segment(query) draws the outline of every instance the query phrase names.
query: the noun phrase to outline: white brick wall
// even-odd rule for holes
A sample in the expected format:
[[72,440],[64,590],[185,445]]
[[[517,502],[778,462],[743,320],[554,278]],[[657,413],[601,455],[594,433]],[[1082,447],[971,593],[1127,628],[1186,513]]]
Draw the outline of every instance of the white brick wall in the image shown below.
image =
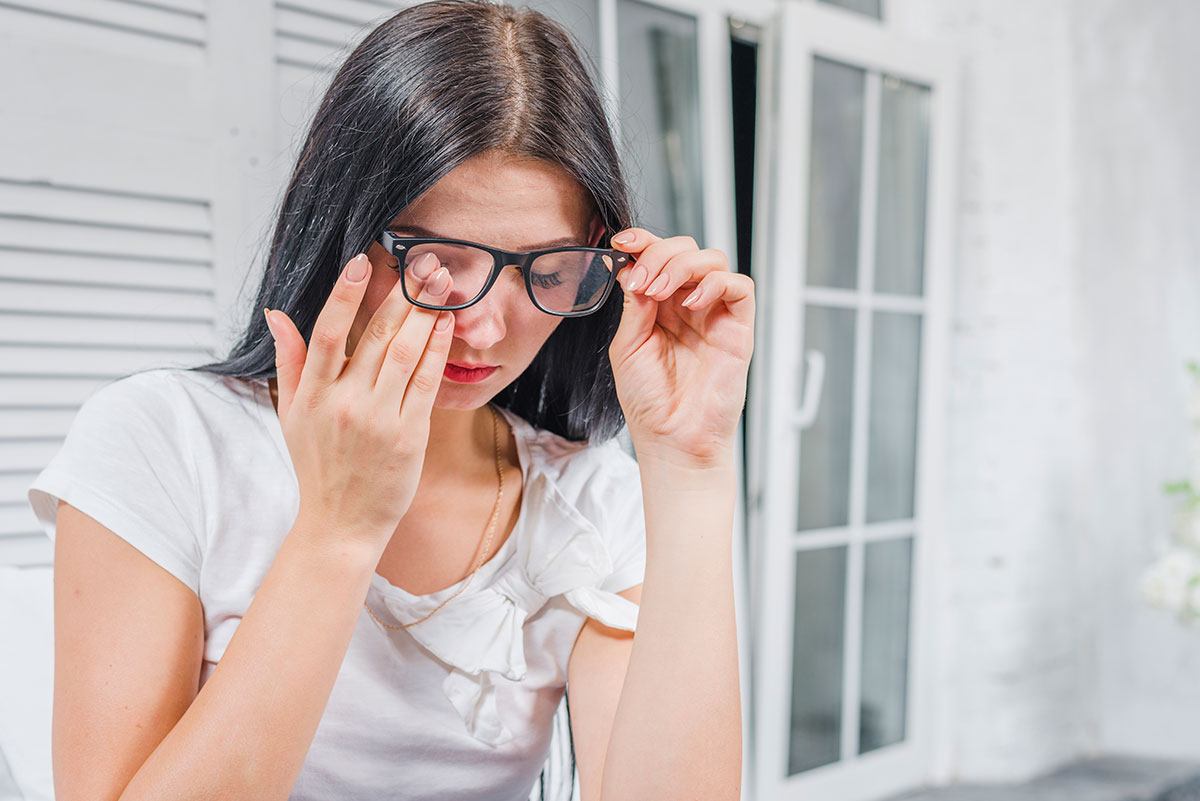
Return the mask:
[[1195,86],[1200,54],[1192,39],[1200,28],[1200,5],[1188,0],[1008,0],[894,0],[891,21],[907,33],[957,46],[963,57],[961,210],[951,366],[943,637],[945,644],[937,768],[940,779],[1013,780],[1094,750],[1117,750],[1194,758],[1200,751],[1200,628],[1188,631],[1140,603],[1136,579],[1167,527],[1171,507],[1159,485],[1186,473],[1184,360],[1200,357],[1200,99]]
[[1095,569],[1083,600],[1096,619],[1098,741],[1105,748],[1195,758],[1200,754],[1200,627],[1188,630],[1140,603],[1134,584],[1138,570],[1152,558],[1155,543],[1166,536],[1172,504],[1159,490],[1161,483],[1187,475],[1187,430],[1184,413],[1189,386],[1182,362],[1200,358],[1200,94],[1195,81],[1200,65],[1195,36],[1200,29],[1200,5],[1190,0],[1162,0],[1135,3],[1104,0],[1078,16],[1073,45],[1078,67],[1076,102],[1082,168],[1076,180],[1083,213],[1079,235],[1079,295],[1086,310],[1084,384],[1093,413],[1088,442],[1089,479],[1084,512]]

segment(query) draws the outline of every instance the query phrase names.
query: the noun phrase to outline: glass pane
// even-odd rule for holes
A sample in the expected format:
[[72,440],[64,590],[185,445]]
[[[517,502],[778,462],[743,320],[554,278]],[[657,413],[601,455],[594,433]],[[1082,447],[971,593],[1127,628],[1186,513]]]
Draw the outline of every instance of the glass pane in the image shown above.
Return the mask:
[[907,691],[912,542],[911,537],[896,540],[868,543],[865,549],[861,679],[860,738],[859,754],[902,741],[906,730]]
[[869,16],[878,19],[882,19],[881,8],[881,0],[821,0],[827,4],[836,6]]
[[844,631],[846,568],[846,546],[798,552],[796,560],[796,571],[791,713],[788,776],[840,759],[844,646]]
[[618,0],[617,10],[620,51],[619,96],[622,156],[627,161],[638,225],[664,237],[687,234],[703,243],[702,194],[698,62],[698,25],[695,17],[631,0]]
[[925,254],[930,100],[930,90],[926,87],[906,82],[891,76],[884,76],[882,83],[875,291],[916,295],[922,295]]
[[807,283],[816,286],[856,288],[858,277],[858,250],[865,72],[861,69],[817,57],[814,61],[812,138],[810,168],[810,207],[808,225]]
[[849,506],[850,462],[856,311],[809,305],[805,308],[805,348],[820,351],[825,357],[824,382],[818,415],[813,425],[800,433],[800,455],[797,530],[843,526],[848,522]]
[[912,518],[914,513],[918,396],[922,316],[913,314],[879,312],[874,315],[873,325],[868,457],[866,522]]

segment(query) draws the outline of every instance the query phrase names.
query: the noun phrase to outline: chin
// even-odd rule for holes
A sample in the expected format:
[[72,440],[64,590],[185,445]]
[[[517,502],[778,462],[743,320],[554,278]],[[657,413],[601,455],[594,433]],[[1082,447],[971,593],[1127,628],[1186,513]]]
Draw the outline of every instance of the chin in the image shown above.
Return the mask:
[[434,402],[434,407],[440,409],[466,411],[471,411],[479,409],[486,405],[500,390],[495,388],[505,386],[488,380],[472,385],[459,384],[444,378]]

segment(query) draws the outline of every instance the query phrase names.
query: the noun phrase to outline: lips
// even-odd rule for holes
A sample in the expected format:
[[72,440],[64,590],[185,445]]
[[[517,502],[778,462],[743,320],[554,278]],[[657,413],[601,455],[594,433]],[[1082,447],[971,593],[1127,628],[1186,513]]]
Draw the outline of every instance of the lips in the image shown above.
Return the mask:
[[444,372],[444,376],[452,381],[459,383],[473,383],[481,381],[490,376],[498,367],[493,365],[480,365],[464,363],[447,362]]

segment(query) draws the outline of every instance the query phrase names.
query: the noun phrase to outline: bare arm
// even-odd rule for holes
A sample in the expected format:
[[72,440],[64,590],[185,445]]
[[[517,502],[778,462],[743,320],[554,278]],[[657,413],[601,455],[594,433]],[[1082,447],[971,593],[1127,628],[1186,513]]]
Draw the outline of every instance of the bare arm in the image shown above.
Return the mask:
[[316,525],[297,520],[213,674],[197,694],[204,639],[203,611],[194,592],[112,532],[65,502],[60,502],[55,564],[55,679],[53,737],[55,789],[59,801],[110,799],[287,798],[300,771],[346,651],[378,556],[362,546],[307,535]]
[[121,801],[160,799],[286,799],[292,790],[309,749],[351,639],[380,553],[331,537],[329,529],[300,518],[292,528],[216,668],[187,711],[133,777],[120,797]]
[[731,553],[735,483],[732,465],[687,474],[652,465],[647,458],[642,469],[647,532],[647,560],[638,621],[604,759],[600,795],[591,799],[676,799],[728,801],[739,798],[742,748],[741,715]]

